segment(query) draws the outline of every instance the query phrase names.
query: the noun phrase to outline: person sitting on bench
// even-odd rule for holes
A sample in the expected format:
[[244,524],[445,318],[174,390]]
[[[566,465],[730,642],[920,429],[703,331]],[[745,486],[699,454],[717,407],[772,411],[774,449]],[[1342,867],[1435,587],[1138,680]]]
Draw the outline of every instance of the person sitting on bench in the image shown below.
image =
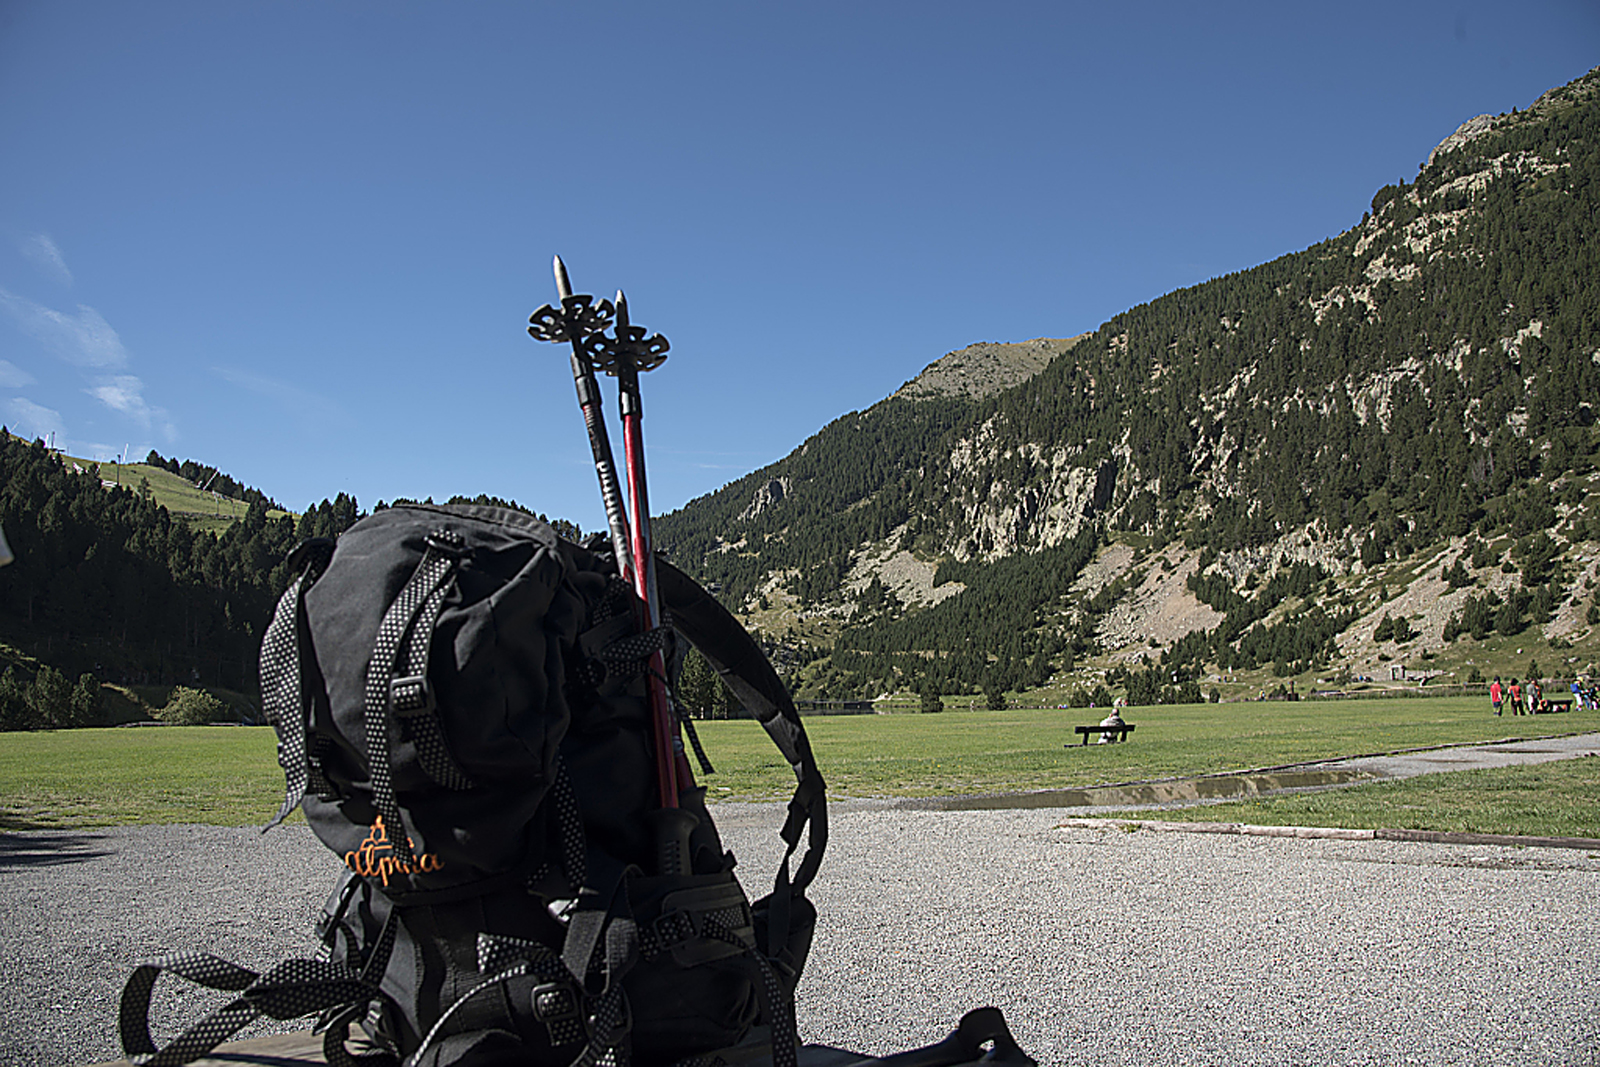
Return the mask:
[[[1099,723],[1100,727],[1120,727],[1125,725],[1125,721],[1121,717],[1119,708],[1113,707],[1110,714]],[[1124,739],[1127,734],[1123,733],[1102,732],[1096,744],[1116,743]]]

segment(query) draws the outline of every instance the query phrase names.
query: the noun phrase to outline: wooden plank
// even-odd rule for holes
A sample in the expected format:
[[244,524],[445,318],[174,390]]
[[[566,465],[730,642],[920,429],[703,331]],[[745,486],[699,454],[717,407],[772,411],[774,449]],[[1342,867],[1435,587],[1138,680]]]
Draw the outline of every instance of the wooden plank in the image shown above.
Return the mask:
[[[326,1067],[322,1049],[322,1035],[304,1031],[227,1043],[216,1048],[211,1055],[192,1062],[192,1067]],[[850,1067],[869,1062],[860,1054],[824,1045],[806,1045],[799,1050],[799,1067]],[[132,1067],[126,1059],[92,1067]],[[770,1067],[770,1058],[749,1062],[745,1067]],[[364,1051],[353,1047],[352,1052]]]

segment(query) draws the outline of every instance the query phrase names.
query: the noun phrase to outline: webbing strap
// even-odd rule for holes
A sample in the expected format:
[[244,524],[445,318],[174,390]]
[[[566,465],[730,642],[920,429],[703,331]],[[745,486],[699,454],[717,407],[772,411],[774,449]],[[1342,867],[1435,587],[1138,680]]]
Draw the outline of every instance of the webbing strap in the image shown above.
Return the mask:
[[[382,995],[377,987],[346,966],[325,961],[300,959],[284,961],[262,975],[207,953],[184,953],[165,957],[138,965],[124,987],[119,1009],[119,1032],[125,1055],[139,1067],[175,1067],[201,1057],[262,1014],[281,1021],[343,1005],[364,1004]],[[154,985],[161,974],[167,971],[208,988],[241,994],[160,1049],[154,1044],[149,1029],[149,1008]]]
[[414,863],[412,844],[394,793],[389,728],[395,712],[395,663],[403,640],[415,625],[430,637],[443,597],[434,595],[453,574],[460,557],[460,536],[442,529],[428,536],[427,549],[417,568],[383,616],[377,635],[365,682],[365,745],[374,806],[390,828],[390,846],[398,863]]
[[[823,783],[819,774],[807,774],[802,779],[789,803],[786,821],[779,833],[787,846],[774,880],[774,888],[768,903],[767,955],[777,959],[786,946],[790,929],[793,898],[802,896],[818,870],[827,838],[826,806]],[[791,879],[790,863],[808,826],[807,850]]]
[[333,551],[333,541],[319,538],[303,542],[289,557],[290,568],[299,572],[278,601],[273,617],[264,636],[260,657],[260,672],[264,712],[278,733],[278,760],[286,775],[285,798],[278,812],[262,832],[279,824],[300,802],[306,791],[308,779],[307,735],[307,711],[302,682],[300,656],[305,594],[326,567]]
[[408,722],[421,767],[433,780],[451,790],[460,791],[472,788],[473,783],[450,754],[437,713],[437,702],[428,675],[428,661],[433,632],[447,589],[441,584],[433,589],[424,601],[393,669],[394,674],[390,686],[395,714]]
[[451,1017],[470,1000],[517,977],[529,975],[546,980],[532,992],[534,1013],[547,1027],[553,1048],[575,1043],[587,1036],[588,1040],[569,1067],[626,1067],[631,1016],[621,978],[636,964],[639,954],[638,928],[630,918],[612,917],[605,923],[603,934],[604,956],[599,968],[604,978],[604,990],[592,1000],[593,1016],[586,1015],[583,980],[571,974],[568,962],[537,941],[480,933],[477,943],[479,971],[491,975],[462,995],[444,1012],[406,1062],[406,1067],[416,1067],[443,1033]]
[[325,1060],[329,1067],[398,1067],[398,1056],[384,1048],[355,1055],[351,1054],[346,1045],[351,1027],[366,1013],[368,1005],[364,1003],[354,1003],[325,1015],[323,1050]]
[[698,763],[703,774],[710,775],[716,772],[707,755],[700,740],[692,719],[674,696],[672,703],[675,715],[696,756]]
[[[547,947],[537,942],[508,936],[479,933],[477,941],[478,970],[491,975],[461,995],[441,1015],[406,1062],[409,1065],[421,1063],[425,1055],[444,1032],[451,1018],[471,1000],[483,993],[517,977],[532,975],[553,984],[567,978],[561,960]],[[583,1015],[576,1009],[577,1001],[576,992],[572,991],[570,1002],[575,1010],[571,1012],[548,1012],[547,1026],[553,1047],[572,1043],[584,1036]],[[539,1015],[541,1006],[536,995],[534,1002],[535,1013]]]
[[581,892],[587,880],[586,841],[580,807],[564,759],[558,755],[556,766],[556,776],[548,797],[555,807],[561,851],[560,863],[569,886],[576,892]]
[[552,873],[552,866],[558,867],[568,890],[574,898],[581,894],[587,880],[586,839],[580,807],[563,757],[558,752],[554,779],[547,795],[547,803],[553,805],[559,851],[554,861],[548,859],[526,879],[525,885],[530,893],[540,892],[539,888]]
[[764,1018],[771,1030],[771,1067],[797,1067],[797,1026],[792,1010],[792,1001],[775,969],[761,951],[751,951],[744,941],[714,913],[706,913],[702,918],[700,932],[703,936],[722,941],[741,950],[740,962],[744,968],[756,971],[756,980],[752,983]]
[[637,926],[631,918],[616,918],[606,926],[604,966],[605,987],[594,1004],[594,1013],[591,1021],[590,1040],[578,1057],[572,1061],[571,1067],[592,1067],[603,1062],[609,1067],[625,1067],[630,1062],[628,1036],[632,1026],[632,1019],[622,980],[639,959],[639,942]]

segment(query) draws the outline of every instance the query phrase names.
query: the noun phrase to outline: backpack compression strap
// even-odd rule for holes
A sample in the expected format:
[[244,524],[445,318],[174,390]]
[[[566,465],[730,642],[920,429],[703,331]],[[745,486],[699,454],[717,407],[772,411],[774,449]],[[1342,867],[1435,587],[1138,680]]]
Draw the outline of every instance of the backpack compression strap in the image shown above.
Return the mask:
[[301,542],[290,555],[288,562],[291,573],[299,571],[279,600],[263,640],[260,658],[260,673],[264,712],[278,733],[278,758],[286,777],[286,794],[279,811],[262,831],[278,825],[299,804],[306,791],[310,772],[307,750],[307,717],[300,662],[301,641],[305,626],[304,595],[329,564],[334,546],[332,539],[318,538]]
[[[286,960],[262,975],[208,954],[187,952],[140,964],[129,978],[122,995],[119,1014],[119,1030],[124,1053],[138,1067],[173,1067],[196,1060],[261,1015],[282,1020],[349,1005],[363,1005],[383,995],[376,984],[344,965],[317,960]],[[155,981],[165,970],[208,988],[239,993],[237,997],[160,1049],[150,1037],[148,1014]]]
[[[744,706],[752,712],[790,764],[798,780],[781,833],[787,848],[777,876],[771,902],[768,952],[774,956],[788,934],[791,899],[803,895],[820,866],[827,840],[826,789],[799,715],[783,682],[747,630],[698,583],[665,561],[657,559],[657,577],[663,602],[670,611],[674,625],[703,655]],[[807,849],[791,879],[790,862],[809,826]]]
[[[408,718],[415,726],[419,761],[440,784],[452,789],[470,788],[470,782],[449,757],[437,719],[435,694],[427,677],[427,653],[446,589],[466,551],[461,536],[443,528],[427,535],[427,548],[417,568],[383,616],[368,667],[364,693],[365,707],[364,734],[373,805],[390,828],[390,846],[398,863],[413,863],[412,845],[394,794],[389,726],[393,716]],[[396,670],[404,647],[406,667]]]

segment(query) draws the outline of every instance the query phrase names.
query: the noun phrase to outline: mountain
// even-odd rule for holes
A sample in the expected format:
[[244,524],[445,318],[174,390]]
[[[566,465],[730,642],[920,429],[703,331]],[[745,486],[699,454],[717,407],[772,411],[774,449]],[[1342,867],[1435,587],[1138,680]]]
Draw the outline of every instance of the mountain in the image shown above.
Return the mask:
[[1470,119],[1431,153],[1414,180],[1380,188],[1359,224],[1311,248],[1150,301],[1073,340],[977,345],[946,356],[881,403],[831,422],[790,455],[658,520],[657,541],[781,649],[806,695],[849,698],[931,686],[948,693],[1051,685],[1063,693],[1109,684],[1180,686],[1207,685],[1227,694],[1371,673],[1528,673],[1533,645],[1549,670],[1579,670],[1595,660],[1600,519],[1594,472],[1600,437],[1600,68],[1519,111]]

